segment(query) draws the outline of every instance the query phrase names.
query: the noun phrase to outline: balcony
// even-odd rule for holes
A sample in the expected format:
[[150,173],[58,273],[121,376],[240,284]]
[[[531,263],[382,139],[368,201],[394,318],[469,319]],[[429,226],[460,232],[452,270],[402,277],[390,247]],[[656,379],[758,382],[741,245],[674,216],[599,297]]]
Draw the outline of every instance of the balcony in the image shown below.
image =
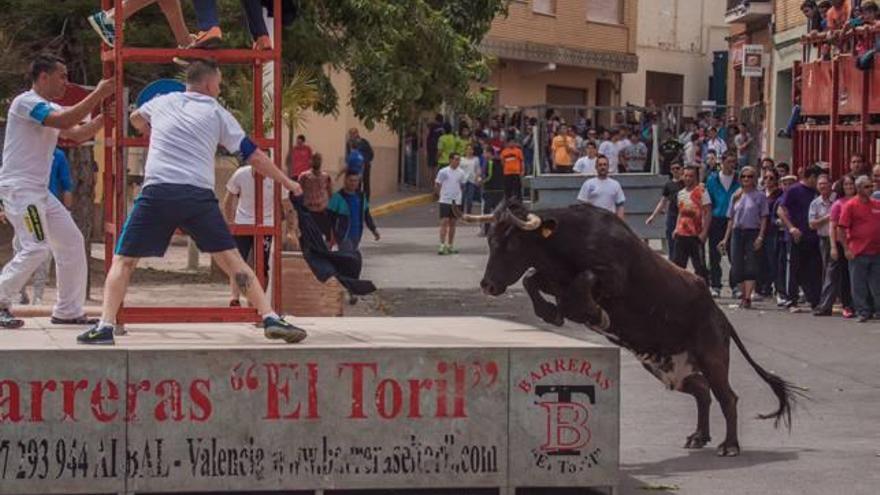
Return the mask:
[[727,8],[724,21],[728,24],[737,23],[753,23],[761,21],[769,21],[773,13],[773,5],[772,0],[727,0]]

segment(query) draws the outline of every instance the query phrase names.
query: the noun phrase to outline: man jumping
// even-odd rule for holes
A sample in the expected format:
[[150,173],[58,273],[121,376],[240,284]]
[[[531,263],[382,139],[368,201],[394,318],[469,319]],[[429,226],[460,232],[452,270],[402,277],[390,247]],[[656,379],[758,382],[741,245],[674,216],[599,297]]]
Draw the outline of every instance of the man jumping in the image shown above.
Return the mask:
[[77,342],[84,344],[114,344],[114,325],[131,277],[141,257],[163,257],[176,228],[181,228],[192,237],[201,251],[211,253],[214,260],[235,282],[262,318],[265,337],[293,343],[303,341],[306,331],[287,322],[274,312],[254,273],[240,255],[214,195],[214,158],[218,144],[232,152],[238,152],[257,172],[278,183],[297,196],[303,194],[300,186],[285,175],[246,135],[237,120],[215,100],[220,95],[221,73],[216,62],[200,60],[189,65],[186,75],[187,91],[160,96],[146,103],[131,115],[131,123],[138,132],[150,136],[143,189],[129,215],[117,244],[115,255],[104,285],[103,311],[101,321],[78,337]]
[[68,80],[66,67],[59,57],[39,54],[30,66],[31,89],[15,98],[9,108],[3,153],[3,166],[0,170],[0,195],[6,215],[22,247],[3,268],[0,278],[0,328],[19,328],[24,322],[13,317],[10,311],[11,303],[36,270],[53,254],[56,260],[57,272],[58,299],[52,313],[52,324],[84,324],[89,322],[84,313],[88,267],[83,236],[66,208],[48,189],[53,155],[59,136],[79,142],[93,137],[103,125],[103,118],[99,117],[86,124],[79,125],[101,101],[112,94],[114,87],[113,79],[102,80],[94,91],[74,107],[63,108],[50,101],[64,96]]

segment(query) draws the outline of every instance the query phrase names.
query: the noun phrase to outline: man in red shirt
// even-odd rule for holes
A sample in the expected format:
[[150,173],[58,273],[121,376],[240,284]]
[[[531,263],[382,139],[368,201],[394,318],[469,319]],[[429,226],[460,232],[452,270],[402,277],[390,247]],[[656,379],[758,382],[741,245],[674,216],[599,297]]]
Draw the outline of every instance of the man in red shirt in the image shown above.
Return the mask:
[[305,144],[306,139],[304,135],[298,135],[296,139],[296,145],[291,149],[290,170],[290,177],[294,179],[310,169],[313,152],[309,146]]
[[853,296],[859,322],[866,322],[873,315],[880,319],[880,200],[872,199],[873,184],[869,176],[860,176],[856,181],[857,196],[844,205],[838,226],[846,230],[847,238],[845,253],[849,263]]

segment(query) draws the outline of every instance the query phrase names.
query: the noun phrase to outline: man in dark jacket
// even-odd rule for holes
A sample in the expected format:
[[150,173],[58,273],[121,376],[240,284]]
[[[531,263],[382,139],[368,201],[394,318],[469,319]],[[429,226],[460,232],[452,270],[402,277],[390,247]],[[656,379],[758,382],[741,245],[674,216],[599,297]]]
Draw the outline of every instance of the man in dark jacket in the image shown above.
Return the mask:
[[355,149],[360,152],[363,159],[362,182],[364,195],[368,201],[371,194],[370,184],[371,166],[374,156],[373,150],[368,140],[359,136],[359,131],[355,128],[351,128],[348,133],[347,150]]
[[328,207],[328,212],[330,213],[333,236],[341,251],[358,251],[365,225],[372,233],[376,241],[380,240],[380,235],[373,221],[369,208],[369,203],[365,193],[360,190],[360,175],[350,172],[346,174],[343,188],[332,195]]

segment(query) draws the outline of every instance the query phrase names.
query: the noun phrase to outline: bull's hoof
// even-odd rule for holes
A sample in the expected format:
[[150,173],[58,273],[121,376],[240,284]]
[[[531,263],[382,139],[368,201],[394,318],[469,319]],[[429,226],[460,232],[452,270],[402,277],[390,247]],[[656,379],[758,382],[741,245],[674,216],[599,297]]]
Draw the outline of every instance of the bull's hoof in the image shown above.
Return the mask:
[[711,437],[700,432],[696,432],[687,437],[686,442],[684,446],[685,449],[700,449],[704,447],[711,441]]
[[601,319],[599,325],[599,330],[605,331],[609,329],[611,325],[610,317],[606,311],[602,309],[601,314]]
[[716,454],[721,457],[734,457],[740,455],[740,448],[737,442],[732,442],[726,441],[719,445],[717,449]]
[[556,306],[548,303],[547,305],[540,308],[536,308],[536,313],[544,322],[557,326],[562,326],[564,323],[564,318]]
[[610,318],[607,312],[602,308],[598,322],[590,321],[590,326],[595,330],[601,332],[605,332],[611,327],[611,323]]

